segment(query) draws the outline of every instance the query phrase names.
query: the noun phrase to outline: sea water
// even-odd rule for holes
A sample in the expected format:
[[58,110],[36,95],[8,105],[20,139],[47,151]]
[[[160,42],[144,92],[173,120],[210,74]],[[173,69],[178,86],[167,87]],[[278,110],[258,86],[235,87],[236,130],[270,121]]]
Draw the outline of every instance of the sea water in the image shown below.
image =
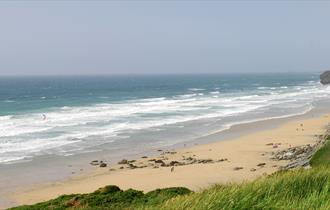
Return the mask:
[[305,113],[312,109],[317,101],[330,96],[330,88],[320,85],[318,74],[306,73],[285,73],[281,74],[245,74],[203,75],[144,75],[122,76],[101,76],[33,77],[0,77],[0,164],[8,164],[24,160],[30,160],[45,155],[74,155],[79,153],[105,149],[121,152],[127,151],[133,148],[137,150],[152,147],[168,146],[184,142],[192,141],[209,134],[225,130],[236,124],[274,118],[279,118],[298,115]]

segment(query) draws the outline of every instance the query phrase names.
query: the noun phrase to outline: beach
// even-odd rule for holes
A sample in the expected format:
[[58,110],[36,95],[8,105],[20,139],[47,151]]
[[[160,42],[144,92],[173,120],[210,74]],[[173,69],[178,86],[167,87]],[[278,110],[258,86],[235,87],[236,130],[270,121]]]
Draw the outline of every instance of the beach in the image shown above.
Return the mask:
[[146,1],[0,1],[1,26],[0,55],[0,210],[55,209],[139,209],[174,210],[199,209],[203,210],[290,209],[330,209],[330,38],[330,29],[325,26],[330,16],[330,1],[313,1]]
[[[224,184],[233,182],[237,183],[252,180],[262,176],[268,175],[287,165],[291,161],[287,160],[277,160],[273,157],[276,152],[290,148],[316,144],[319,140],[319,135],[323,135],[330,121],[329,114],[316,114],[310,113],[309,115],[292,118],[266,121],[245,125],[246,133],[240,136],[205,144],[189,146],[178,149],[159,150],[152,156],[127,160],[137,167],[133,169],[129,164],[111,164],[103,168],[96,166],[91,171],[74,176],[67,180],[50,183],[42,183],[29,188],[23,188],[13,193],[7,194],[6,197],[14,203],[19,205],[24,204],[31,204],[51,199],[63,194],[82,193],[92,192],[103,186],[110,185],[116,185],[123,189],[133,188],[147,192],[153,189],[178,186],[183,186],[195,191],[199,191],[215,184]],[[162,168],[161,164],[149,164],[154,161],[161,160],[166,164]],[[249,131],[253,127],[260,125],[261,129]],[[197,161],[187,161],[193,159]]]
[[[31,204],[53,198],[63,194],[91,192],[106,185],[117,185],[123,189],[132,188],[146,192],[158,188],[182,186],[197,192],[215,184],[236,183],[252,180],[267,175],[284,168],[307,167],[308,159],[320,143],[319,136],[323,134],[328,123],[329,87],[320,85],[318,77],[314,74],[250,74],[243,77],[238,75],[213,75],[149,76],[133,77],[123,76],[113,77],[13,78],[3,81],[6,88],[0,101],[0,193],[0,208],[6,208],[23,204]],[[10,90],[15,90],[10,95],[4,93]]]

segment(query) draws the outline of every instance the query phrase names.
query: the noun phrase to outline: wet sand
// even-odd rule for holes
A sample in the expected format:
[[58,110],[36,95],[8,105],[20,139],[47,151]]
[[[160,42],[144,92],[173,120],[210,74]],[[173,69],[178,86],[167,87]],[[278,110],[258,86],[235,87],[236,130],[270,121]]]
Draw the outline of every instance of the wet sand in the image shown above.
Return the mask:
[[29,188],[21,189],[13,193],[6,194],[7,198],[13,201],[17,204],[31,204],[53,198],[63,194],[82,193],[88,193],[106,185],[116,185],[123,189],[133,188],[139,190],[148,191],[158,188],[177,186],[183,186],[191,189],[197,191],[218,183],[241,182],[251,180],[277,171],[281,166],[285,166],[290,161],[284,160],[279,161],[272,159],[272,153],[286,149],[290,147],[301,146],[309,144],[314,145],[318,140],[318,135],[322,135],[325,131],[326,127],[330,121],[330,115],[327,114],[319,116],[311,116],[306,119],[296,118],[291,118],[273,127],[271,123],[264,129],[256,131],[256,128],[242,136],[230,138],[221,141],[200,145],[188,146],[181,149],[156,151],[151,157],[136,159],[130,164],[118,164],[112,165],[102,168],[98,166],[93,166],[94,170],[74,176],[68,180],[56,182],[39,184]]

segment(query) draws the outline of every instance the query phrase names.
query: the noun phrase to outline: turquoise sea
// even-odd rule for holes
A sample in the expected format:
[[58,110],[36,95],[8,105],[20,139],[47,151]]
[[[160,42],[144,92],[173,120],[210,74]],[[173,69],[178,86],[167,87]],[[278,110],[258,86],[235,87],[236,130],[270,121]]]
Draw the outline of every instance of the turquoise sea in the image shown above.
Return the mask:
[[119,76],[91,76],[81,77],[77,76],[57,77],[0,77],[0,164],[6,164],[24,160],[30,160],[39,156],[48,154],[65,155],[73,155],[79,153],[100,150],[105,146],[109,149],[117,152],[126,151],[132,148],[144,148],[152,146],[169,146],[179,143],[192,141],[205,135],[227,129],[234,125],[247,122],[298,115],[308,112],[318,100],[329,97],[330,93],[329,88],[320,84],[318,74],[304,73],[295,74],[289,73],[281,74],[242,74],[210,75],[151,75]]

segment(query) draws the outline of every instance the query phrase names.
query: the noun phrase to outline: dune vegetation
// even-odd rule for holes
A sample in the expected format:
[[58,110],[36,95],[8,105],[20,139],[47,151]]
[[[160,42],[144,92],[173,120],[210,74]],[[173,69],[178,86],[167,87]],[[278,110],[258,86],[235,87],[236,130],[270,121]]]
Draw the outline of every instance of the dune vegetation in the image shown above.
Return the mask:
[[[107,186],[89,194],[84,194],[64,195],[52,200],[29,206],[22,206],[11,209],[14,210],[51,209],[55,210],[68,209],[141,209],[159,210],[157,209],[171,210],[190,209],[203,210],[207,209],[214,210],[222,209],[227,210],[238,209],[236,210],[255,209],[285,209],[300,210],[311,209],[330,209],[330,142],[326,141],[325,145],[315,153],[311,160],[311,169],[298,169],[286,171],[281,171],[265,177],[262,177],[254,181],[239,184],[217,185],[205,190],[201,192],[192,192],[185,188],[172,188],[160,189],[146,193],[132,189],[124,191],[115,186]],[[330,140],[328,136],[327,140]]]

